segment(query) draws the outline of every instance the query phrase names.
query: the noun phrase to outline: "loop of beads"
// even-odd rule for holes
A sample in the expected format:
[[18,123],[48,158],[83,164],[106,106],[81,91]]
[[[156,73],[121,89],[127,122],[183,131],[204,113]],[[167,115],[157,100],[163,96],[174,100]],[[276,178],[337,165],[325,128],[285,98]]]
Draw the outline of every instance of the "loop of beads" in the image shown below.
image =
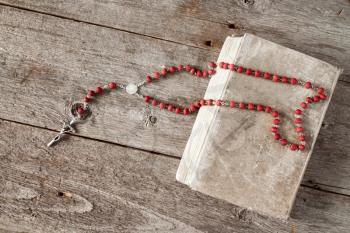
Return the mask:
[[[316,94],[312,96],[307,97],[294,112],[295,116],[294,122],[295,126],[295,130],[298,135],[298,139],[299,143],[293,143],[282,137],[279,128],[281,121],[279,112],[271,107],[253,103],[236,102],[235,100],[227,100],[200,99],[192,103],[188,106],[182,106],[172,103],[167,103],[158,99],[148,96],[142,96],[145,103],[151,104],[153,106],[178,114],[186,115],[197,112],[201,107],[208,106],[226,106],[231,108],[235,108],[243,110],[249,110],[267,113],[273,117],[272,124],[270,130],[273,135],[273,139],[280,143],[283,146],[289,146],[290,150],[294,151],[299,150],[301,151],[305,149],[305,140],[304,129],[302,126],[302,114],[310,105],[327,99],[324,88],[322,87],[318,87],[310,82],[305,82],[294,77],[288,77],[252,69],[237,65],[223,62],[218,63],[219,68],[235,72],[256,78],[260,78],[277,83],[302,86],[307,89],[313,90]],[[181,65],[162,68],[160,71],[154,71],[152,76],[147,74],[143,83],[138,86],[160,80],[163,77],[179,72],[187,72],[190,74],[199,78],[209,78],[216,73],[217,64],[214,62],[208,62],[208,70],[201,70],[195,67],[188,65],[185,66]],[[118,85],[114,82],[111,82],[102,87],[98,87],[94,90],[89,90],[83,100],[85,106],[97,96],[102,94],[105,90],[124,89],[124,85]],[[81,105],[76,110],[80,117],[84,115],[85,110]]]
[[[281,76],[277,74],[271,74],[267,72],[264,72],[257,70],[223,62],[219,62],[219,68],[232,71],[256,78],[260,78],[274,82],[279,83],[293,85],[298,85],[307,89],[313,90],[316,94],[312,96],[307,97],[304,101],[300,103],[300,108],[294,109],[295,117],[294,121],[295,127],[295,131],[298,135],[299,144],[295,144],[287,141],[287,139],[281,137],[279,131],[280,119],[278,119],[278,115],[279,115],[277,111],[272,112],[272,116],[276,119],[273,120],[273,126],[271,127],[271,131],[273,135],[275,140],[279,141],[282,146],[288,145],[292,151],[299,150],[301,151],[305,149],[305,140],[304,129],[302,126],[302,114],[305,109],[307,109],[310,104],[313,104],[327,99],[324,88],[322,87],[318,87],[310,82],[305,82],[294,77]],[[254,105],[251,103],[250,109],[255,109]],[[257,111],[264,109],[261,107],[256,107]],[[249,109],[249,103],[247,108]]]

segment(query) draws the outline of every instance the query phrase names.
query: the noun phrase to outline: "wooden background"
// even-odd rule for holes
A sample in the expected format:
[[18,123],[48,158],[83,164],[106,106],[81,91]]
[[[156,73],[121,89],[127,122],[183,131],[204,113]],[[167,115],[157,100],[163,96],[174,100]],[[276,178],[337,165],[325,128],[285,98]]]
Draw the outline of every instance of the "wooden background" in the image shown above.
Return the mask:
[[[300,0],[296,1],[252,0],[224,0],[210,1],[188,0],[141,1],[97,0],[0,0],[0,232],[318,232],[350,232],[350,62],[350,0]],[[61,127],[60,118],[65,102],[71,98],[81,98],[86,89],[114,80],[120,83],[139,82],[147,74],[162,66],[182,63],[205,65],[207,60],[215,60],[226,36],[249,32],[324,60],[344,69],[325,119],[289,221],[284,222],[265,217],[193,191],[175,181],[175,173],[196,116],[184,117],[146,106],[138,99],[120,92],[107,95],[94,106],[95,113],[90,122],[79,127],[79,133],[49,150],[46,145]],[[143,88],[143,92],[181,103],[187,103],[204,95],[207,80],[184,77],[171,79]]]

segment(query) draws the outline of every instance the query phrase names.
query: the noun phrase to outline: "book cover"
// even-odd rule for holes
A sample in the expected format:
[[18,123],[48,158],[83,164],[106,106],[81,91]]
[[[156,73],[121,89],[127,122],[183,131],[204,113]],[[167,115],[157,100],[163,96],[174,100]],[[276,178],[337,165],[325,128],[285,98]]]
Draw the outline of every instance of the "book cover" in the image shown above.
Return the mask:
[[[325,62],[250,34],[246,34],[242,37],[228,37],[225,41],[219,56],[218,60],[276,74],[296,77],[304,81],[309,81],[325,88],[328,96],[327,100],[321,103],[313,105],[303,114],[303,125],[308,142],[304,151],[291,151],[288,147],[284,147],[274,140],[270,131],[272,119],[270,115],[255,111],[240,110],[233,108],[212,106],[202,107],[199,111],[190,136],[186,146],[176,176],[177,180],[189,186],[193,189],[214,197],[222,199],[239,206],[267,215],[278,218],[288,219],[296,194],[311,154],[325,114],[341,70]],[[217,73],[210,80],[204,98],[211,99],[233,100],[268,105],[283,113],[281,130],[288,141],[297,142],[293,123],[294,111],[305,98],[311,94],[310,90],[297,86],[283,84],[250,77],[229,70],[217,69]]]

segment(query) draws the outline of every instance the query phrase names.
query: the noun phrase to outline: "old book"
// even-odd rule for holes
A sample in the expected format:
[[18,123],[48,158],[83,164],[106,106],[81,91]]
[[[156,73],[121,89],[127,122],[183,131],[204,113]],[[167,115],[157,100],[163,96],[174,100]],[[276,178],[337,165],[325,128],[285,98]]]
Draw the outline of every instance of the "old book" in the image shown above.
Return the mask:
[[[309,81],[326,88],[328,97],[327,101],[312,105],[305,113],[303,120],[303,126],[306,132],[308,143],[304,151],[294,152],[274,141],[269,129],[272,125],[272,116],[256,111],[248,111],[233,109],[226,107],[202,107],[199,111],[177,172],[176,179],[181,182],[188,185],[193,189],[224,200],[239,206],[253,210],[266,215],[284,219],[288,218],[299,186],[310,157],[326,111],[341,70],[325,62],[250,34],[246,34],[242,37],[228,37],[225,42],[220,53],[218,60],[272,73],[289,76],[294,76],[305,81]],[[211,78],[204,98],[209,99],[237,100],[237,101],[258,103],[268,105],[283,113],[281,129],[286,138],[297,143],[293,123],[294,111],[305,98],[311,95],[311,91],[301,87],[282,84],[276,84],[266,80],[249,77],[229,70],[218,69],[216,74]]]

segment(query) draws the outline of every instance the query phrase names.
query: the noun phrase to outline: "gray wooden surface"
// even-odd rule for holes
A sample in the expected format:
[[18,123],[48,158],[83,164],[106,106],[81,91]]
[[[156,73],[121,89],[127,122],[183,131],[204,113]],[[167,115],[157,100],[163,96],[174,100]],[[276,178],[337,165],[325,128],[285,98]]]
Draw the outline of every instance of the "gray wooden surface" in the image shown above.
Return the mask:
[[[118,1],[0,0],[0,217],[0,232],[231,232],[349,232],[350,204],[350,104],[350,65],[348,61],[350,53],[350,2],[345,0],[329,1],[242,1]],[[144,76],[163,65],[185,63],[204,65],[209,60],[215,59],[225,37],[234,33],[239,33],[250,32],[340,66],[344,69],[328,111],[289,221],[283,222],[267,218],[193,191],[175,181],[175,172],[195,118],[179,116],[145,106],[140,100],[121,93],[114,93],[101,99],[93,109],[97,112],[91,122],[80,126],[78,135],[49,150],[45,145],[61,126],[59,120],[65,103],[71,97],[80,99],[86,89],[114,80],[120,83],[136,82],[142,80]],[[204,94],[207,81],[186,76],[177,76],[143,89],[143,92],[181,103],[188,103]]]

